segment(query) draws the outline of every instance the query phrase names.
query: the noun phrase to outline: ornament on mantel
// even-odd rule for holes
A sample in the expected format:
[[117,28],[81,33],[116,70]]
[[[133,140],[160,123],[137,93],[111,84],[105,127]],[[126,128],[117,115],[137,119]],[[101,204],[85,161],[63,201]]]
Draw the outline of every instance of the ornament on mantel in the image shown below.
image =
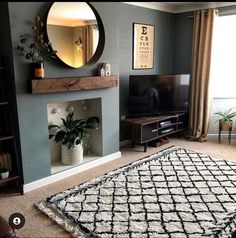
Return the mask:
[[98,75],[101,76],[110,76],[111,74],[111,67],[109,63],[104,63],[100,65],[98,69]]
[[105,74],[106,76],[110,76],[111,74],[111,67],[109,63],[105,63]]
[[101,76],[105,76],[105,71],[104,64],[101,64],[98,69],[98,75]]

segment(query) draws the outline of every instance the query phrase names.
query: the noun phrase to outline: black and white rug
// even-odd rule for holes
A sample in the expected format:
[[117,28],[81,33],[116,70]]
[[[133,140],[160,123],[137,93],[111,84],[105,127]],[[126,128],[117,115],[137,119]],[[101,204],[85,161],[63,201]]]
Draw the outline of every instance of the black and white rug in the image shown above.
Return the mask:
[[204,237],[225,238],[231,238],[233,233],[236,229],[236,164],[232,162],[214,158],[204,154],[177,147],[171,147],[167,149],[94,179],[81,185],[54,195],[36,204],[37,207],[65,229],[74,237],[121,238],[200,238]]

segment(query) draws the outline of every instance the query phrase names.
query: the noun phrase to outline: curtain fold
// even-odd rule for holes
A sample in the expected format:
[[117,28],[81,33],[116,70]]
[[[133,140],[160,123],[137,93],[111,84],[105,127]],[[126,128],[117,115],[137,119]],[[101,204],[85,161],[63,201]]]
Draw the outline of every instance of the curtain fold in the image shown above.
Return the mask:
[[83,59],[84,63],[87,63],[91,58],[93,54],[93,43],[92,45],[93,41],[92,26],[88,25],[84,26],[82,28],[83,35],[82,33],[83,38],[84,48],[83,55]]
[[192,51],[192,58],[191,91],[190,101],[189,120],[189,138],[203,142],[206,141],[206,138],[209,125],[209,120],[211,107],[210,86],[210,75],[211,57],[212,39],[215,20],[218,15],[218,9],[209,9],[207,10],[202,10],[194,12],[193,44]]

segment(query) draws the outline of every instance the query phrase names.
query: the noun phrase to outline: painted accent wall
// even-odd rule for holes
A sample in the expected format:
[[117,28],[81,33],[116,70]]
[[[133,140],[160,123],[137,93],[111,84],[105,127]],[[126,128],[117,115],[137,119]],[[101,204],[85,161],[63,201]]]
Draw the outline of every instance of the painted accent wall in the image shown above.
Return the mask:
[[[11,79],[15,81],[19,122],[19,127],[24,177],[25,183],[28,183],[50,175],[50,155],[48,141],[47,104],[60,102],[94,98],[101,98],[102,102],[102,111],[103,115],[102,120],[102,140],[103,144],[102,151],[103,156],[119,151],[119,141],[125,139],[120,131],[120,122],[121,116],[126,117],[128,112],[127,106],[128,92],[128,79],[130,74],[148,74],[191,73],[191,53],[192,41],[193,19],[188,17],[192,12],[176,14],[172,14],[117,2],[95,2],[91,3],[95,8],[99,14],[103,22],[105,30],[105,47],[101,57],[97,63],[87,68],[75,69],[67,66],[61,62],[54,60],[47,62],[45,66],[46,72],[46,77],[62,77],[85,76],[97,75],[97,69],[100,64],[107,62],[111,64],[111,74],[119,76],[119,87],[108,89],[81,91],[77,92],[57,93],[33,95],[27,92],[27,80],[31,80],[30,69],[30,64],[21,57],[15,49],[19,39],[19,35],[23,33],[31,33],[31,27],[37,14],[45,17],[50,3],[42,2],[11,2],[3,4],[0,12],[4,14],[1,19],[3,19],[1,23],[5,32],[9,34],[5,34],[3,42],[6,47],[0,47],[0,53],[4,54],[9,63],[9,74]],[[154,69],[140,70],[132,70],[132,55],[133,23],[140,23],[151,24],[155,26],[154,65]],[[217,99],[214,110],[221,108],[223,99]],[[216,124],[210,125],[210,129],[209,133],[218,133]],[[229,7],[221,8],[222,11],[235,11],[235,7]],[[228,105],[235,105],[236,99],[232,99]],[[8,5],[9,15],[6,12]],[[9,33],[9,24],[11,30]]]
[[[2,24],[1,30],[3,28],[5,33],[3,40],[5,47],[0,47],[0,53],[6,57],[9,63],[8,73],[11,80],[15,82],[19,122],[19,137],[21,144],[23,169],[25,184],[50,175],[50,156],[48,138],[47,109],[48,104],[60,102],[94,98],[101,98],[102,104],[102,140],[103,144],[102,151],[103,156],[119,151],[119,141],[125,139],[120,131],[120,119],[127,116],[128,110],[127,106],[129,77],[130,74],[150,74],[191,73],[191,53],[192,41],[193,19],[187,17],[193,13],[190,12],[177,14],[172,14],[117,2],[96,2],[90,3],[94,6],[101,18],[105,29],[105,48],[98,62],[88,68],[75,69],[67,66],[58,60],[47,61],[45,66],[46,72],[46,77],[62,77],[85,76],[97,75],[97,69],[100,64],[107,62],[111,64],[111,74],[119,76],[119,86],[115,88],[74,92],[31,95],[27,89],[27,81],[31,80],[30,69],[30,64],[21,57],[15,49],[18,42],[19,36],[23,33],[31,33],[31,27],[37,14],[45,17],[50,3],[42,2],[11,2],[7,3],[1,3],[3,7],[0,9]],[[133,23],[140,23],[151,24],[155,26],[154,65],[154,69],[140,70],[132,70],[132,53]],[[211,125],[209,133],[217,133],[217,129],[215,125]],[[235,11],[235,7],[220,8],[228,12]],[[215,109],[220,108],[223,101],[217,101]],[[229,105],[235,105],[235,101],[231,101]]]
[[[27,81],[31,80],[30,69],[30,64],[25,61],[15,50],[20,34],[25,33],[31,33],[31,27],[37,15],[45,16],[50,3],[40,2],[9,2],[9,16],[11,31],[11,42],[14,48],[12,57],[14,64],[14,69],[16,89],[22,157],[25,184],[50,175],[50,161],[48,140],[47,107],[48,103],[55,103],[65,101],[70,101],[94,98],[102,98],[102,123],[103,145],[102,152],[103,156],[119,151],[119,130],[120,114],[127,114],[128,75],[133,74],[142,74],[171,73],[173,69],[173,62],[174,18],[173,14],[148,9],[117,2],[96,2],[91,3],[95,8],[102,19],[105,30],[105,47],[102,55],[98,62],[89,68],[74,69],[70,68],[59,61],[54,60],[46,63],[45,67],[46,73],[46,77],[62,77],[85,76],[97,75],[98,64],[106,62],[111,63],[111,71],[113,75],[119,75],[119,87],[108,89],[81,91],[77,92],[57,93],[33,95],[27,92]],[[134,22],[141,23],[151,24],[155,25],[156,33],[155,37],[154,68],[150,70],[132,70],[132,26]]]
[[[118,17],[119,21],[119,56],[120,92],[120,119],[128,116],[128,110],[127,106],[128,102],[129,80],[129,75],[156,74],[169,74],[173,72],[173,68],[174,38],[174,14],[159,11],[126,4],[120,4]],[[150,24],[155,26],[154,52],[154,69],[136,70],[132,69],[132,56],[133,30],[133,23],[139,23]],[[127,139],[123,136],[122,129],[122,120],[121,123],[121,128],[120,141]]]
[[[19,124],[21,143],[24,178],[26,184],[51,175],[50,168],[50,155],[48,139],[47,106],[50,103],[54,103],[66,101],[71,101],[94,98],[101,98],[102,102],[102,136],[103,146],[101,155],[105,156],[119,151],[119,86],[114,88],[97,90],[91,90],[74,92],[42,94],[34,95],[27,92],[27,81],[31,80],[30,71],[30,66],[14,49],[13,56],[15,77]],[[103,54],[96,64],[86,69],[74,69],[69,67],[58,61],[46,62],[46,77],[71,77],[96,75],[98,64],[102,62],[109,62],[112,66],[112,75],[119,75],[118,46],[118,11],[119,3],[103,3],[92,3],[100,15],[104,25],[106,37],[106,42]],[[37,15],[44,16],[50,3],[38,2],[9,2],[9,13],[12,41],[12,45],[16,47],[20,34],[25,33],[31,33],[31,27]]]
[[192,45],[193,20],[193,18],[188,17],[194,14],[191,12],[185,12],[187,13],[175,14],[174,15],[175,26],[174,29],[174,47],[173,58],[174,56],[173,65],[173,72],[176,74],[190,74],[191,70]]

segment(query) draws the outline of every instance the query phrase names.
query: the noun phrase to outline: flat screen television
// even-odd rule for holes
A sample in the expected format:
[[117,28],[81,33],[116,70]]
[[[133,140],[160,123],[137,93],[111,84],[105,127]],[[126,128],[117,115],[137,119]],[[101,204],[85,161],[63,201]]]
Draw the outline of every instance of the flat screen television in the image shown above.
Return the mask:
[[129,87],[128,106],[129,116],[138,115],[156,115],[177,113],[184,112],[188,112],[189,102],[189,94],[190,74],[185,74],[177,75],[169,74],[167,75],[129,75]]

